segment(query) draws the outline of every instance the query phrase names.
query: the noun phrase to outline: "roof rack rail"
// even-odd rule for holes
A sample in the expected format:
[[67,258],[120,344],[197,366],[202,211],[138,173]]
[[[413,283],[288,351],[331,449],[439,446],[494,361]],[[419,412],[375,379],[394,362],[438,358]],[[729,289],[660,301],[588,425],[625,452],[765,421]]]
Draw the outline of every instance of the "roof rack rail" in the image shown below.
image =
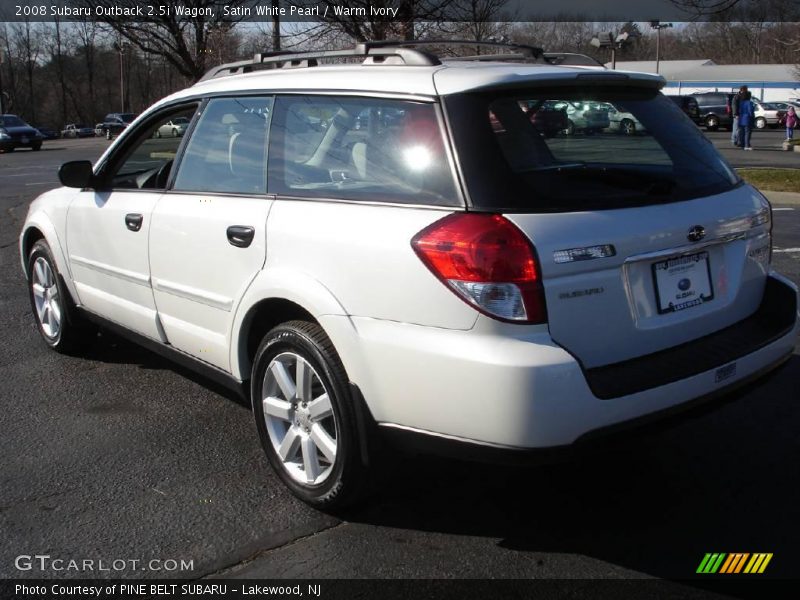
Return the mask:
[[533,60],[530,57],[520,53],[504,53],[447,57],[444,61],[497,61],[504,62],[508,61],[535,62],[553,65],[599,67],[605,68],[601,63],[586,55],[574,53],[556,53],[544,52],[541,57]]
[[252,59],[239,61],[220,65],[207,71],[200,81],[265,69],[278,68],[292,68],[317,66],[320,60],[356,58],[364,58],[365,63],[370,60],[372,64],[398,64],[392,58],[398,59],[402,64],[410,66],[435,66],[441,64],[438,58],[432,54],[415,49],[402,47],[411,44],[402,42],[363,42],[350,49],[326,51],[288,52],[284,51],[257,53]]
[[479,41],[460,39],[432,40],[392,40],[363,42],[356,44],[353,48],[329,51],[314,51],[292,52],[282,51],[258,53],[250,59],[219,65],[207,71],[200,81],[265,69],[278,68],[292,68],[317,66],[321,60],[357,58],[364,58],[364,64],[401,64],[409,66],[435,66],[441,64],[440,58],[429,52],[418,50],[416,46],[464,46],[506,48],[516,53],[508,55],[482,55],[462,58],[478,60],[498,60],[497,56],[507,56],[506,60],[542,61],[546,55],[541,48],[523,44],[489,41]]

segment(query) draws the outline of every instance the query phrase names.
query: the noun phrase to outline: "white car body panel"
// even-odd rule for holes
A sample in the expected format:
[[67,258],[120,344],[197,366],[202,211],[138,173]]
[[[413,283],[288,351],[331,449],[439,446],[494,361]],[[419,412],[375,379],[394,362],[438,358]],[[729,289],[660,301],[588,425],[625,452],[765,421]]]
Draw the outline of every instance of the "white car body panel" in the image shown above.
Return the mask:
[[[245,291],[264,264],[266,249],[265,229],[272,200],[264,198],[252,198],[227,195],[221,198],[211,194],[168,193],[163,196],[154,210],[150,234],[150,258],[153,292],[158,312],[169,343],[187,353],[226,371],[230,370],[230,337],[234,312]],[[236,225],[251,226],[255,229],[253,241],[247,248],[233,247],[226,237],[227,227]]]
[[[66,226],[66,244],[71,272],[77,292],[77,301],[86,308],[152,339],[166,341],[159,327],[150,279],[149,249],[148,244],[152,212],[162,192],[132,191],[119,190],[110,192],[81,191],[74,197],[69,207]],[[143,218],[141,229],[132,232],[125,224],[126,214],[140,214]]]
[[[768,254],[757,254],[752,251],[768,245],[768,224],[752,229],[749,220],[765,210],[760,195],[746,186],[721,195],[683,202],[598,212],[506,215],[526,233],[536,246],[541,261],[551,334],[555,340],[577,356],[587,368],[623,361],[668,348],[708,334],[741,320],[756,310],[763,294]],[[714,299],[698,306],[666,314],[658,313],[653,287],[651,265],[658,260],[685,252],[693,253],[702,249],[709,252]],[[613,244],[617,254],[612,257],[558,264],[552,258],[557,250]],[[687,242],[687,231],[697,224],[706,228],[706,242],[741,234],[747,238],[706,246]],[[624,340],[624,343],[609,343],[609,340]],[[647,255],[667,253],[657,258]],[[762,260],[747,257],[752,253]]]

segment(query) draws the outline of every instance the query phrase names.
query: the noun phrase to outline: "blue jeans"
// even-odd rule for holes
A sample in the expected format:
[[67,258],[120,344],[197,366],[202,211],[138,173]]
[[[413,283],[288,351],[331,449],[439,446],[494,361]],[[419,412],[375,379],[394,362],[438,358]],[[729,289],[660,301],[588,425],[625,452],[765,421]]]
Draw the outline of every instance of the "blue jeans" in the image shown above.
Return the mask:
[[747,125],[743,126],[741,124],[738,128],[738,138],[741,146],[744,148],[750,147],[751,126]]
[[739,119],[738,115],[733,117],[731,132],[731,142],[735,145],[739,145]]
[[793,138],[793,134],[794,128],[790,127],[787,127],[786,130],[786,135],[787,139],[791,139]]

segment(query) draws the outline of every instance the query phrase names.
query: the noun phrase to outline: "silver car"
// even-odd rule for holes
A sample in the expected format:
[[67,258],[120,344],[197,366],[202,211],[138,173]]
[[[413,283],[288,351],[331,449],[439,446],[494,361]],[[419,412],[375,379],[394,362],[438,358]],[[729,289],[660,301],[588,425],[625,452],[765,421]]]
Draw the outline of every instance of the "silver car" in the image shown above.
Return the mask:
[[155,130],[155,137],[159,138],[166,137],[182,137],[186,131],[190,123],[189,119],[185,117],[178,117],[167,122]]

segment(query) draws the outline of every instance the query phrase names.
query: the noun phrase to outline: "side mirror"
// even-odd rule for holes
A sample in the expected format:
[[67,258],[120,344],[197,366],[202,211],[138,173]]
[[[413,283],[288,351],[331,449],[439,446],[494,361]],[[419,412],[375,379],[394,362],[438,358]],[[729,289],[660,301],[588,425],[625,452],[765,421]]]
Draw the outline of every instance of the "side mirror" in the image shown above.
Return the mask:
[[58,173],[60,181],[64,186],[75,188],[85,188],[92,187],[95,183],[91,162],[86,160],[72,161],[63,164],[60,168]]

